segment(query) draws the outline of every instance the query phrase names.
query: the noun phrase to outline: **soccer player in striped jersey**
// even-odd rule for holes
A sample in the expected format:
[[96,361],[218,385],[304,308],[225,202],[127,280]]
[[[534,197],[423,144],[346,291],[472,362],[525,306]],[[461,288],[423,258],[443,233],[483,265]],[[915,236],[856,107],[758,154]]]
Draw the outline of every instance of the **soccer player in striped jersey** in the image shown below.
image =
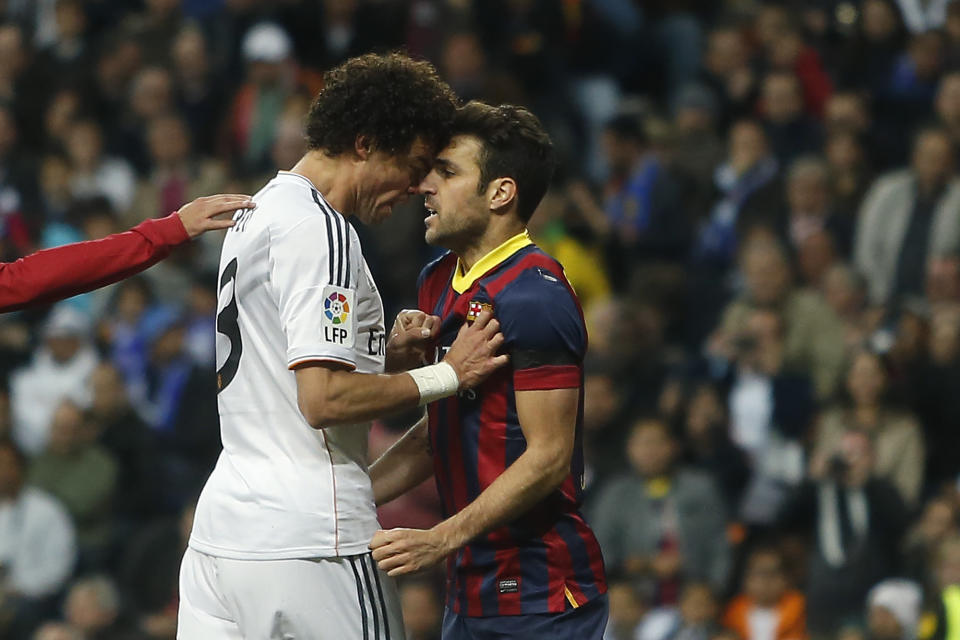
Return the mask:
[[[502,341],[496,322],[484,317],[460,337],[442,362],[405,373],[383,375],[387,353],[381,300],[348,217],[374,224],[390,215],[394,205],[414,191],[445,139],[456,108],[452,94],[429,64],[395,54],[360,56],[328,72],[307,117],[308,151],[290,171],[282,171],[254,196],[256,210],[238,212],[223,245],[220,267],[217,326],[218,400],[223,451],[198,501],[193,528],[181,566],[178,638],[193,640],[276,638],[334,640],[400,640],[404,636],[395,587],[373,564],[368,546],[378,526],[365,458],[370,419],[472,388],[508,358],[494,355]],[[397,331],[390,348],[404,344],[404,331]],[[425,328],[413,327],[415,339]]]
[[599,544],[579,511],[583,478],[582,426],[583,360],[588,343],[581,308],[558,263],[532,243],[525,226],[547,189],[554,165],[551,141],[534,115],[522,108],[470,103],[459,110],[450,144],[437,155],[432,171],[419,186],[426,199],[426,242],[452,250],[425,268],[419,282],[419,311],[409,313],[408,323],[435,324],[436,354],[409,352],[408,357],[441,357],[461,328],[489,311],[499,320],[511,362],[475,389],[429,404],[427,418],[413,427],[370,468],[376,502],[382,505],[434,474],[446,518],[430,530],[398,529],[377,532],[371,545],[380,568],[395,576],[415,571],[447,558],[448,575],[443,640],[519,637],[588,640],[601,638],[607,617],[606,582]]

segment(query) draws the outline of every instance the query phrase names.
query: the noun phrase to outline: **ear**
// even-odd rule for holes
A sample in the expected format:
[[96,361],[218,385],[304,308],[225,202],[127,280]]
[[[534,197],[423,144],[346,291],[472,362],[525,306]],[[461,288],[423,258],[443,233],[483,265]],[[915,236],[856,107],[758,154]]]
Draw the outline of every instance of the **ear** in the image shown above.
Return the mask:
[[355,154],[362,160],[366,160],[372,151],[372,141],[367,135],[358,135],[355,140],[354,149]]
[[488,187],[487,194],[490,208],[497,212],[503,212],[516,206],[517,198],[517,185],[513,178],[507,177],[493,179]]

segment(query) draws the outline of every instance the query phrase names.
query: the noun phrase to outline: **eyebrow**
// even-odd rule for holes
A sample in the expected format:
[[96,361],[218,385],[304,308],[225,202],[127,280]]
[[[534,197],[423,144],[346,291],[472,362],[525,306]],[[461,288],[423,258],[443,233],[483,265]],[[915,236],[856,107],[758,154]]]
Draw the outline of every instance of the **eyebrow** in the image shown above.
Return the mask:
[[458,168],[456,164],[449,160],[442,158],[435,158],[433,165],[434,168],[446,168],[444,169],[453,168]]

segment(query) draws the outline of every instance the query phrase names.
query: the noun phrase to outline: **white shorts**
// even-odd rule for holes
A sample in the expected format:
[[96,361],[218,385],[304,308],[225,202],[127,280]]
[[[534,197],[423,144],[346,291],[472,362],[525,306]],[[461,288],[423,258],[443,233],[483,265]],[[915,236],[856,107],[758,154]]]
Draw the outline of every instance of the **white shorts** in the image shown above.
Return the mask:
[[401,608],[394,581],[378,570],[370,554],[335,558],[276,560],[238,560],[215,557],[188,548],[182,561],[179,582],[178,640],[404,640]]

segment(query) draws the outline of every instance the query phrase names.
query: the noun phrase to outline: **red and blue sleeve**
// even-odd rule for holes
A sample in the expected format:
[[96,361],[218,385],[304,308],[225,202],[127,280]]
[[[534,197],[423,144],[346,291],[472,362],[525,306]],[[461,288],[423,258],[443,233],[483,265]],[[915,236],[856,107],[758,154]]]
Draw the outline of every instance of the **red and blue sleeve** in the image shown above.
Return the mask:
[[541,269],[535,268],[524,272],[498,295],[494,305],[514,371],[514,387],[517,391],[574,388],[580,387],[582,364],[586,348],[586,332],[576,298],[565,282],[555,275]]

